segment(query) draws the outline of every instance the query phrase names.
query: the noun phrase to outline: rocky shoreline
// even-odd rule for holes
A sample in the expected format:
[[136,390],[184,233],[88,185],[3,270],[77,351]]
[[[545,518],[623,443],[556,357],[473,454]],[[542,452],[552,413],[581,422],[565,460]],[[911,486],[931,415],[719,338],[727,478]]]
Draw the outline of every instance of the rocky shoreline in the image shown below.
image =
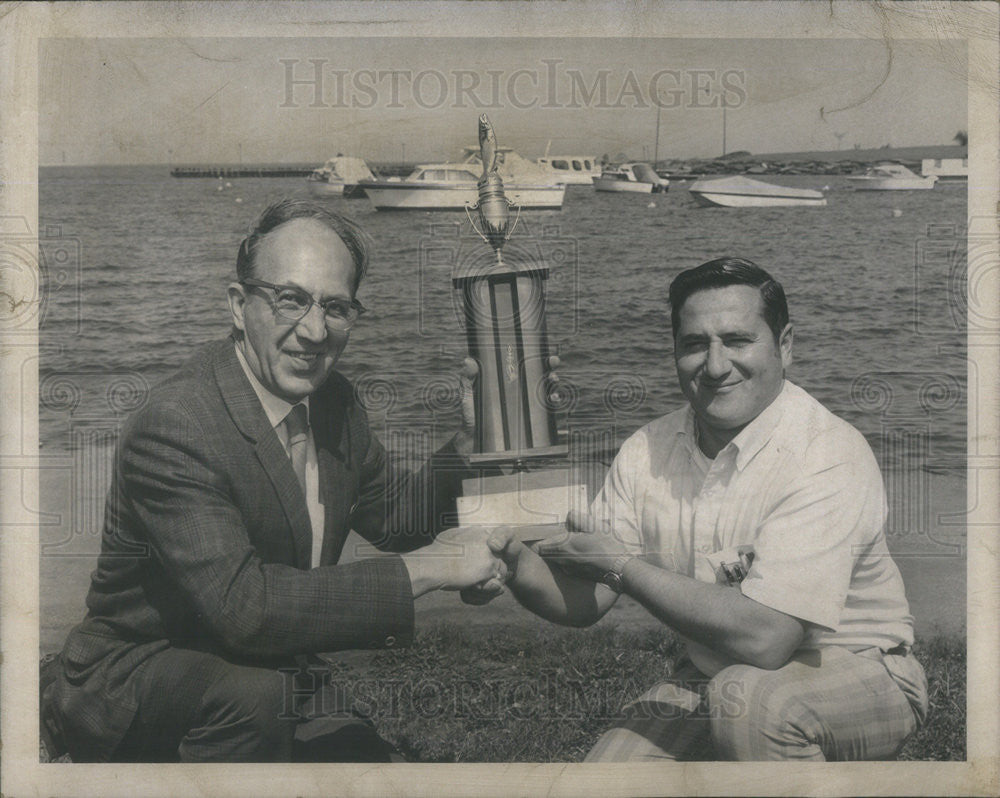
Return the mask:
[[[656,171],[660,175],[669,179],[693,179],[709,175],[843,175],[862,174],[877,161],[859,160],[847,160],[834,162],[821,160],[793,161],[767,160],[760,157],[728,157],[702,161],[660,161]],[[920,161],[909,161],[885,158],[881,160],[893,160],[918,173],[920,169]]]
[[923,159],[968,158],[967,147],[947,145],[922,147],[865,149],[820,152],[756,154],[745,151],[734,152],[712,159],[659,159],[655,168],[661,176],[676,179],[689,179],[707,175],[839,175],[862,174],[870,167],[880,162],[889,161],[900,163],[919,174]]

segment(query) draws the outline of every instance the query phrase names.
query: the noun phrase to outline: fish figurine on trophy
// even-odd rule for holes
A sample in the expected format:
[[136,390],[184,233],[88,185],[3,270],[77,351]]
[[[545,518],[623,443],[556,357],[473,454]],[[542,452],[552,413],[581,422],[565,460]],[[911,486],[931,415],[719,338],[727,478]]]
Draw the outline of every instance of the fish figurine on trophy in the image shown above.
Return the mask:
[[[475,453],[469,458],[473,464],[501,466],[511,473],[466,481],[459,503],[459,523],[503,523],[527,525],[541,530],[536,539],[553,532],[544,525],[563,523],[568,508],[584,508],[587,499],[584,485],[570,485],[568,469],[560,466],[530,471],[529,462],[567,457],[568,446],[558,441],[555,415],[549,399],[551,385],[550,356],[545,323],[545,284],[549,270],[543,262],[505,262],[502,252],[517,225],[521,211],[506,197],[498,166],[500,154],[493,128],[485,113],[479,119],[479,144],[484,173],[478,182],[478,202],[466,210],[473,228],[495,253],[494,258],[468,259],[456,265],[452,280],[463,307],[468,350],[478,366],[475,394],[477,440]],[[511,224],[511,210],[517,211]]]

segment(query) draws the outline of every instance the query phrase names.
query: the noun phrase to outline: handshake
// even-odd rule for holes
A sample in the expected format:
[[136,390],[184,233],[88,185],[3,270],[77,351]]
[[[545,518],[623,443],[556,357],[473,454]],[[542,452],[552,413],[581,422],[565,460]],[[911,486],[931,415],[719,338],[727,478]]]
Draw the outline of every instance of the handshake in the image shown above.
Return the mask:
[[436,589],[462,591],[464,599],[472,603],[485,603],[503,592],[503,586],[514,570],[519,547],[523,545],[514,537],[514,527],[477,527],[452,528],[441,532],[431,544],[402,557],[409,572],[414,598]]
[[435,589],[462,591],[462,599],[469,604],[485,604],[503,592],[505,583],[515,578],[519,562],[543,559],[561,571],[589,582],[599,582],[625,550],[624,545],[613,535],[609,526],[584,513],[570,512],[564,528],[554,527],[554,534],[528,547],[519,538],[515,526],[473,526],[448,529],[439,534],[433,543],[417,551],[402,556],[410,575],[414,598]]

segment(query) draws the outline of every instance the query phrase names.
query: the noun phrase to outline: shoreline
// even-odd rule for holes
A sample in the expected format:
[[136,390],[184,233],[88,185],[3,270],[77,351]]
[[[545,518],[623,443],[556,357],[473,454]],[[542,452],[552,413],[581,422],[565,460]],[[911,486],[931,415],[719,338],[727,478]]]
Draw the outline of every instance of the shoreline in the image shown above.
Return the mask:
[[[918,163],[923,159],[968,158],[968,145],[948,143],[890,147],[805,151],[761,152],[736,151],[715,157],[684,157],[659,159],[657,163],[695,164],[724,162],[737,158],[744,158],[751,161],[824,162],[855,161],[862,163],[872,163],[882,160],[898,160]],[[204,163],[200,162],[178,163],[169,161],[156,163],[134,163],[126,164],[88,163],[78,164],[56,163],[39,164],[39,169],[49,170],[83,168],[163,168],[181,172],[193,170],[224,170],[234,172],[255,173],[262,170],[275,172],[286,171],[302,172],[304,176],[320,165],[314,162],[263,162],[253,163],[233,162]],[[416,161],[370,161],[371,167],[387,175],[406,176],[420,163],[449,160],[449,155],[438,158],[427,158]],[[523,156],[531,160],[545,155]],[[639,158],[626,158],[627,161],[643,160]]]

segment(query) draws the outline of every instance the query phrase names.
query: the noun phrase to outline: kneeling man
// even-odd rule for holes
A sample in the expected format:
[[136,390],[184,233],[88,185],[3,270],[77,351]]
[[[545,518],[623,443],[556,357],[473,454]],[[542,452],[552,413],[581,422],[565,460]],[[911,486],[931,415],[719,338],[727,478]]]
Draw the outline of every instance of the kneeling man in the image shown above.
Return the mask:
[[768,273],[744,259],[722,258],[680,273],[669,290],[677,374],[689,406],[655,420],[630,437],[620,450],[588,517],[571,517],[567,536],[527,547],[502,530],[494,531],[489,544],[509,562],[511,591],[523,605],[553,622],[583,626],[598,621],[624,591],[685,639],[687,651],[670,677],[624,708],[620,722],[601,737],[587,761],[659,759],[830,760],[892,758],[927,714],[927,687],[923,670],[911,653],[913,630],[901,576],[887,549],[884,533],[886,502],[880,470],[864,436],[784,377],[791,360],[792,332],[783,288]]
[[[92,577],[85,619],[69,634],[43,705],[45,722],[78,761],[394,761],[400,757],[329,677],[326,652],[408,645],[414,634],[414,599],[437,588],[490,593],[503,569],[480,532],[444,530],[467,468],[460,451],[472,442],[467,430],[458,436],[412,475],[396,469],[371,427],[351,385],[335,367],[364,308],[355,296],[368,264],[367,238],[354,223],[318,204],[290,198],[268,207],[238,250],[236,276],[228,291],[232,335],[197,350],[179,371],[151,391],[147,402],[128,422],[119,441],[97,566]],[[351,529],[392,556],[339,562]]]

